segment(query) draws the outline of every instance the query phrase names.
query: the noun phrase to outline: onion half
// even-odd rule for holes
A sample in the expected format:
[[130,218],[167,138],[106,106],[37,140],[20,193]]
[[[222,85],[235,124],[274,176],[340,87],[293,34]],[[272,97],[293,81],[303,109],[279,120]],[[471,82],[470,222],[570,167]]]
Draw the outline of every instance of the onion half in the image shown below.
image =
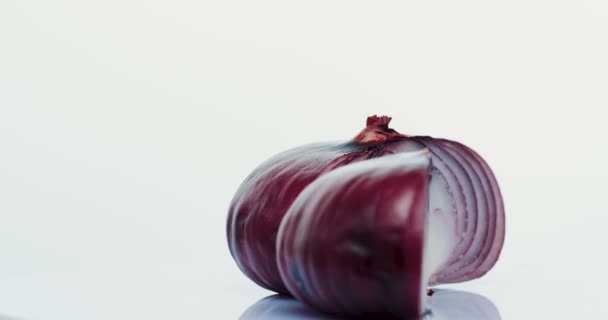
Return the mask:
[[503,202],[496,179],[486,162],[471,149],[457,142],[425,136],[405,136],[388,127],[390,117],[369,117],[366,128],[350,141],[342,143],[314,144],[290,150],[271,158],[255,170],[240,187],[230,207],[227,230],[230,252],[243,272],[261,286],[285,294],[290,294],[304,302],[326,312],[343,316],[408,317],[419,315],[424,311],[427,285],[466,281],[482,276],[497,262],[504,240],[505,223]]

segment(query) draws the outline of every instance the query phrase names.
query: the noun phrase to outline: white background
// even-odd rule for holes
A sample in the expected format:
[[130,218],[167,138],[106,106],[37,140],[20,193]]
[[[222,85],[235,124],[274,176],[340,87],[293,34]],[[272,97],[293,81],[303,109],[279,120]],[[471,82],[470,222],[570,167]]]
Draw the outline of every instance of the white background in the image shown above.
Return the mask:
[[349,139],[362,129],[367,115],[386,114],[393,117],[392,126],[402,133],[431,135],[465,142],[487,159],[498,177],[506,204],[507,226],[506,243],[499,263],[485,278],[449,287],[481,293],[495,304],[504,319],[606,319],[608,315],[603,297],[608,279],[607,232],[608,127],[608,4],[604,1],[513,0],[509,1],[160,1],[156,0],[56,1],[0,1],[0,316],[32,319],[235,319],[259,299],[270,294],[244,277],[230,258],[224,236],[227,207],[240,182],[257,164],[276,153],[308,142]]

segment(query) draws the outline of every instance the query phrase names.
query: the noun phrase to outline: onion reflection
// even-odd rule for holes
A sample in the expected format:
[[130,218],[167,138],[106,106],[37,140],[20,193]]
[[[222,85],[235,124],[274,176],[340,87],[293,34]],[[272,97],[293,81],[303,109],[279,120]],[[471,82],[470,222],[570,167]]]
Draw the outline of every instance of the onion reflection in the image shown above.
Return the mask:
[[[477,294],[463,291],[447,290],[438,289],[428,300],[430,311],[423,316],[421,320],[468,320],[472,319],[479,320],[500,320],[501,318],[497,309],[489,299]],[[240,320],[283,320],[287,319],[300,320],[332,320],[345,319],[327,315],[317,311],[294,299],[283,295],[274,295],[265,298],[259,301],[249,308],[241,315]]]

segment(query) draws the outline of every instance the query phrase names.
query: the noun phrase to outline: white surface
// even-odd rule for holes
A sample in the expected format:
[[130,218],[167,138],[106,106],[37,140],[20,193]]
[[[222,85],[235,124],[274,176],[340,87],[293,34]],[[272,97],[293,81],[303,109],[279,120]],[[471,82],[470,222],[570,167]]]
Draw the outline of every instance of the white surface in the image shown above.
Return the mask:
[[[422,320],[469,320],[473,319],[494,320],[501,320],[500,314],[492,302],[485,297],[467,292],[454,290],[438,290],[429,300],[429,309],[421,316]],[[286,319],[299,320],[337,320],[340,318],[321,313],[313,309],[294,299],[278,295],[272,295],[261,300],[246,310],[238,320],[282,320]]]
[[240,182],[257,164],[279,151],[308,142],[352,138],[363,126],[366,116],[377,113],[393,116],[393,127],[404,133],[433,135],[463,141],[480,152],[495,170],[504,195],[507,212],[507,235],[503,255],[494,270],[480,280],[449,287],[481,293],[495,304],[504,319],[608,319],[603,296],[608,266],[608,203],[605,198],[608,156],[606,147],[608,110],[608,4],[604,1],[399,1],[376,2],[344,1],[145,1],[141,0],[77,1],[21,1],[0,1],[0,316],[31,319],[237,319],[246,309],[268,294],[242,276],[228,254],[224,233],[227,205]]

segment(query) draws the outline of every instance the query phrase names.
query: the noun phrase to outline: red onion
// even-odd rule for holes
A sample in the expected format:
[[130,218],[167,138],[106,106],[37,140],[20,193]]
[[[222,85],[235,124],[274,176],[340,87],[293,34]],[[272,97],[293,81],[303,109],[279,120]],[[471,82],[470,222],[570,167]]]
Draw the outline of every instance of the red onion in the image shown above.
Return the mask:
[[423,311],[427,285],[465,281],[482,276],[496,263],[504,238],[504,212],[501,195],[494,176],[483,159],[468,147],[449,140],[403,135],[388,127],[391,117],[368,117],[367,127],[352,140],[344,143],[311,144],[282,153],[261,164],[241,185],[230,206],[227,230],[230,251],[242,271],[259,285],[278,292],[289,294],[323,311],[341,315],[382,317],[387,316],[405,317],[419,314]]

